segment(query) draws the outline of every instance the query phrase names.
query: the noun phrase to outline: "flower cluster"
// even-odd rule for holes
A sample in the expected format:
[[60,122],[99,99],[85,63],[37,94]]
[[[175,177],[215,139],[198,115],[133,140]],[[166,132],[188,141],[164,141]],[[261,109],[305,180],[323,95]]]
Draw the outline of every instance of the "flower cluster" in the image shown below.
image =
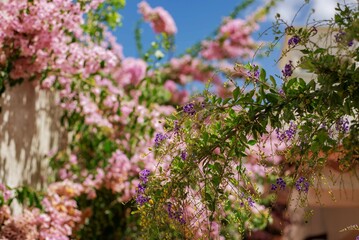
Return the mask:
[[296,181],[295,186],[297,190],[297,191],[301,192],[305,192],[307,193],[309,189],[309,185],[310,185],[308,181],[303,177],[301,177]]
[[177,30],[175,23],[172,17],[166,10],[161,7],[152,8],[149,6],[147,2],[143,1],[142,2],[138,4],[140,14],[141,13],[142,14],[145,21],[150,22],[151,26],[156,33],[165,33],[171,35],[176,34]]
[[190,115],[194,115],[196,112],[195,107],[194,109],[194,105],[193,103],[189,103],[187,104],[183,107],[183,111],[188,114]]
[[167,136],[166,135],[161,133],[157,133],[155,136],[155,140],[154,140],[156,148],[157,147],[162,143],[160,142],[162,142],[167,139]]
[[252,207],[254,206],[255,202],[251,197],[248,197],[247,200],[249,206]]
[[288,129],[282,132],[278,129],[276,129],[277,139],[281,141],[288,140],[286,141],[290,141],[295,135],[297,131],[297,125],[291,121]]
[[[335,39],[335,40],[337,43],[341,43],[348,38],[346,38],[346,33],[344,31],[340,30],[337,34],[334,35]],[[346,45],[350,47],[354,44],[354,40],[352,39],[348,40],[347,40],[346,44],[348,44]]]
[[289,63],[285,65],[284,70],[283,68],[282,73],[284,77],[288,77],[292,76],[293,72],[293,66],[292,61],[289,61]]
[[140,204],[140,206],[149,201],[149,198],[146,196],[145,195],[146,184],[148,181],[148,177],[150,173],[151,172],[147,169],[144,169],[139,173],[140,179],[141,182],[138,184],[137,191],[136,201],[139,206]]
[[300,37],[298,36],[294,36],[292,37],[288,40],[288,44],[289,46],[293,46],[293,47],[297,45],[300,41]]
[[25,210],[23,214],[19,215],[8,220],[2,225],[0,221],[0,239],[5,240],[30,240],[39,239],[44,240],[46,239],[41,237],[37,228],[39,221],[38,222],[39,214],[37,211],[31,211]]
[[[0,56],[8,61],[12,61],[9,73],[10,78],[14,80],[22,78],[26,80],[31,79],[40,80],[42,72],[49,70],[53,75],[49,76],[43,80],[43,87],[48,88],[52,86],[56,77],[56,72],[62,76],[61,85],[72,82],[68,74],[81,74],[85,77],[96,72],[101,69],[101,65],[114,66],[118,60],[114,54],[102,47],[94,45],[89,42],[89,46],[84,45],[78,41],[72,41],[73,36],[78,39],[83,39],[83,31],[81,26],[84,22],[83,15],[91,8],[82,9],[80,3],[69,0],[59,1],[33,1],[29,2],[16,0],[11,0],[4,3],[0,3],[0,21],[2,22],[0,38]],[[0,61],[0,66],[4,66],[6,62]]]
[[50,184],[47,193],[42,201],[42,205],[45,211],[41,212],[36,208],[31,211],[25,209],[24,213],[13,217],[9,217],[4,223],[0,230],[0,239],[23,239],[28,240],[37,239],[41,240],[52,239],[59,239],[68,240],[73,233],[73,229],[80,224],[82,218],[82,214],[78,209],[77,202],[72,198],[79,196],[83,191],[82,186],[67,180],[66,181]]
[[273,191],[277,189],[279,187],[280,190],[284,190],[286,186],[286,182],[282,179],[284,178],[277,178],[276,183],[277,184],[272,184],[271,186],[271,190]]
[[220,27],[219,34],[215,40],[207,40],[202,42],[202,49],[201,53],[203,57],[208,60],[218,60],[227,58],[248,57],[251,55],[255,46],[253,39],[251,37],[252,32],[258,27],[249,21],[247,21],[240,19],[234,19],[232,20],[228,20],[225,24]]
[[4,184],[0,183],[0,193],[2,197],[3,201],[5,201],[5,202],[9,200],[11,198],[12,194],[12,193]]
[[344,117],[340,117],[342,118],[339,118],[336,122],[335,126],[336,130],[343,133],[347,133],[349,131],[350,125],[349,127],[349,122],[348,118]]
[[204,83],[208,82],[208,80],[212,80],[214,84],[222,83],[218,76],[214,74],[213,70],[216,70],[210,65],[205,63],[198,58],[191,57],[191,56],[187,54],[179,58],[173,58],[169,61],[169,65],[160,70],[164,74],[170,79],[174,81],[179,83],[184,84],[192,80],[197,80]]
[[186,160],[187,158],[187,152],[185,151],[181,151],[181,152],[180,156],[182,160]]
[[185,218],[184,217],[183,211],[175,211],[172,207],[172,203],[167,203],[167,208],[166,208],[169,218],[173,219],[177,221],[181,224],[185,224],[186,222]]
[[146,73],[147,64],[141,59],[130,58],[126,58],[122,60],[120,68],[116,68],[112,74],[114,79],[115,80],[120,84],[118,85],[125,87],[129,85],[133,86],[137,86],[140,82],[145,77]]
[[260,73],[259,68],[256,64],[253,64],[252,66],[253,70],[251,71],[247,71],[247,74],[248,78],[253,79],[256,81],[258,81]]

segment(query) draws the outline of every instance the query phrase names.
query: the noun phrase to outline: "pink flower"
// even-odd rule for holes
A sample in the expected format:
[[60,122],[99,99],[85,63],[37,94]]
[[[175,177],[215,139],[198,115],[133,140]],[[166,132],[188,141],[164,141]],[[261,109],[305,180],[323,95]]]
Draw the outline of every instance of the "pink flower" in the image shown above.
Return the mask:
[[[0,239],[9,240],[29,240],[40,239],[39,236],[37,220],[37,213],[35,212],[31,212],[27,210],[22,214],[14,217],[13,217],[7,221],[6,222],[1,228],[0,235]],[[0,210],[0,219],[2,214]]]
[[213,68],[210,66],[204,63],[199,59],[193,58],[189,55],[186,55],[180,58],[175,58],[171,59],[169,66],[162,70],[163,73],[167,74],[169,78],[176,82],[179,82],[180,84],[184,84],[191,80],[197,80],[203,82],[207,82],[211,79],[215,84],[221,81],[213,72]]
[[173,94],[177,89],[177,86],[175,82],[171,80],[167,80],[164,85],[164,88]]
[[202,44],[202,49],[201,54],[204,58],[209,60],[218,59],[222,59],[225,57],[222,49],[219,42],[213,41],[203,41]]
[[143,78],[145,77],[146,73],[147,64],[142,59],[128,58],[127,58],[122,61],[122,63],[121,67],[118,71],[114,73],[114,77],[118,82],[120,84],[124,86],[129,85],[138,85]]
[[156,33],[165,33],[171,35],[176,34],[177,30],[175,23],[172,17],[166,10],[161,7],[157,7],[152,9],[148,4],[147,2],[143,1],[142,2],[138,4],[139,11],[143,16],[145,20],[145,21],[150,22],[151,26]]
[[202,49],[201,54],[205,59],[212,60],[216,60],[228,58],[244,57],[248,57],[252,54],[254,46],[254,42],[251,36],[252,33],[258,26],[240,19],[233,19],[235,20],[230,20],[221,26],[218,36],[214,40],[206,41],[202,41]]
[[110,160],[109,159],[109,164],[106,168],[105,170],[106,174],[104,178],[106,188],[110,189],[115,193],[122,193],[126,186],[125,183],[128,179],[129,174],[131,169],[131,163],[127,156],[119,150],[115,151],[117,152],[114,152]]
[[6,201],[10,199],[12,195],[11,191],[7,188],[4,184],[0,183],[0,193],[3,197],[4,201]]
[[243,46],[248,45],[253,43],[252,39],[250,37],[253,31],[253,27],[248,25],[244,20],[240,19],[234,19],[229,21],[225,24],[221,26],[220,31],[220,32],[223,36],[227,36],[229,39],[235,43],[239,43]]

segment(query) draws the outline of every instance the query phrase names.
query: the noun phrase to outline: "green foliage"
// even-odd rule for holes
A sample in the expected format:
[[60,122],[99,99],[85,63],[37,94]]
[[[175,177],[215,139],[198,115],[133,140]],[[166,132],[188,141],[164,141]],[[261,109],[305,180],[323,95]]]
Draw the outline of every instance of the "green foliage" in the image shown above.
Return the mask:
[[[126,1],[124,0],[107,0],[102,3],[93,11],[88,12],[85,24],[83,26],[84,31],[90,35],[92,39],[100,42],[104,37],[104,28],[99,24],[105,24],[112,29],[121,26],[122,22],[122,17],[118,11],[125,7]],[[87,0],[80,1],[83,5],[87,4]]]
[[[202,237],[209,240],[213,221],[223,225],[222,234],[227,237],[231,227],[236,226],[241,238],[252,229],[263,229],[270,219],[265,211],[260,211],[256,214],[252,207],[252,202],[270,205],[273,199],[268,191],[259,190],[258,183],[253,182],[244,165],[248,163],[248,152],[253,145],[261,146],[267,143],[263,139],[275,130],[283,131],[294,123],[297,127],[295,134],[285,136],[286,151],[281,154],[285,156],[285,162],[280,166],[274,166],[266,156],[260,157],[257,163],[276,170],[265,176],[281,176],[285,178],[288,186],[295,189],[297,180],[301,175],[313,183],[316,177],[328,163],[328,156],[333,153],[339,154],[338,168],[346,171],[355,170],[358,163],[358,148],[359,74],[359,69],[353,59],[358,59],[358,48],[348,46],[352,40],[359,40],[353,29],[357,24],[358,9],[346,7],[339,8],[334,21],[329,24],[329,34],[342,34],[335,46],[321,47],[314,43],[313,37],[317,34],[315,25],[297,29],[291,27],[287,28],[287,33],[300,39],[300,43],[290,47],[289,51],[299,46],[303,55],[293,68],[299,68],[315,75],[313,79],[307,81],[299,77],[293,76],[276,80],[272,75],[268,77],[264,69],[260,69],[259,77],[248,77],[241,86],[234,85],[231,98],[222,99],[206,90],[198,100],[194,99],[196,113],[191,115],[184,112],[174,117],[181,129],[168,128],[168,133],[175,136],[171,141],[161,146],[158,159],[160,163],[170,158],[169,170],[153,177],[146,193],[155,203],[139,206],[141,221],[158,217],[157,221],[144,224],[144,236],[149,240],[166,234],[162,232],[166,228],[168,221],[172,221],[167,233],[178,234],[184,238],[193,238],[198,231],[207,231]],[[189,213],[186,219],[191,228],[169,219],[164,206],[169,202],[180,209],[195,205],[194,214]],[[203,211],[207,220],[200,222],[206,226],[199,227],[195,223],[197,218],[203,217]],[[184,146],[188,156],[186,160],[178,158]],[[251,72],[259,69],[247,64],[245,69]],[[286,164],[293,167],[294,172],[286,172]],[[263,180],[265,185],[273,182],[268,178]],[[173,119],[168,119],[168,126],[173,126]],[[345,124],[345,119],[350,119],[350,128]],[[204,107],[200,107],[200,101],[204,101]],[[301,192],[301,197],[305,198],[305,192]],[[228,201],[229,196],[235,197]],[[278,82],[282,80],[280,88]]]

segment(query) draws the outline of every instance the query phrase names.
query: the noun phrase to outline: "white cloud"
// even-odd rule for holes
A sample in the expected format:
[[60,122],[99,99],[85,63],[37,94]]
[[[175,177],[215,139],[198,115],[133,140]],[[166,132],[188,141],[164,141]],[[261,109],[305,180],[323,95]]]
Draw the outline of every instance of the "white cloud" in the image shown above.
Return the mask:
[[312,4],[312,6],[315,10],[315,12],[312,17],[313,18],[317,20],[329,19],[333,17],[334,17],[335,11],[335,9],[337,5],[337,3],[343,4],[344,3],[350,4],[354,4],[358,2],[355,0],[338,1],[334,0],[314,0]]
[[279,2],[275,8],[271,11],[270,15],[273,16],[277,13],[279,13],[282,19],[283,19],[288,22],[291,22],[298,10],[303,3],[302,1],[288,0],[286,0],[282,2]]
[[[316,10],[310,19],[320,20],[333,18],[335,13],[335,8],[337,5],[337,3],[344,4],[342,3],[353,4],[359,4],[359,0],[309,0],[309,5],[304,7],[298,14],[295,21],[294,20],[295,25],[303,25],[306,21],[312,9]],[[275,13],[279,13],[281,16],[281,18],[290,23],[291,23],[296,14],[301,6],[304,4],[304,0],[300,1],[296,0],[285,0],[278,3],[276,7],[271,11],[270,15],[274,17]]]

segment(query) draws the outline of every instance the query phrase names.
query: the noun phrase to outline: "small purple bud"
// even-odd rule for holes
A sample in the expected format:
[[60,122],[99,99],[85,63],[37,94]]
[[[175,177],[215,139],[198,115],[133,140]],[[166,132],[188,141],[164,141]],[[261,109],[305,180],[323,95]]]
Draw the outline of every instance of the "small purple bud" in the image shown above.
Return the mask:
[[307,193],[309,189],[309,182],[303,177],[301,177],[296,181],[295,186],[297,190],[297,191],[301,192],[305,192]]
[[142,170],[139,174],[140,178],[140,179],[143,183],[147,183],[149,174],[150,174],[150,171],[147,169]]
[[287,63],[282,71],[283,76],[286,77],[290,77],[292,75],[293,71],[292,66],[293,68],[292,61],[291,62],[290,60],[288,65]]
[[157,133],[155,137],[155,146],[158,147],[162,141],[164,141],[167,137],[166,135],[161,133]]
[[336,123],[335,127],[337,131],[341,132],[346,133],[349,131],[349,122],[348,118],[344,117],[339,118],[336,122]]
[[192,103],[188,103],[190,104],[186,104],[183,108],[184,112],[190,115],[194,115],[196,112],[194,108],[194,104]]
[[247,202],[248,200],[248,205],[251,207],[253,207],[255,202],[253,201],[251,197],[248,197]]
[[141,194],[137,196],[136,199],[137,204],[142,205],[150,200],[149,199],[149,198],[144,196]]
[[297,45],[300,41],[300,40],[299,36],[294,36],[288,40],[288,44],[289,46],[293,46],[293,47]]
[[187,158],[187,152],[186,151],[182,151],[180,156],[182,160],[186,160]]

